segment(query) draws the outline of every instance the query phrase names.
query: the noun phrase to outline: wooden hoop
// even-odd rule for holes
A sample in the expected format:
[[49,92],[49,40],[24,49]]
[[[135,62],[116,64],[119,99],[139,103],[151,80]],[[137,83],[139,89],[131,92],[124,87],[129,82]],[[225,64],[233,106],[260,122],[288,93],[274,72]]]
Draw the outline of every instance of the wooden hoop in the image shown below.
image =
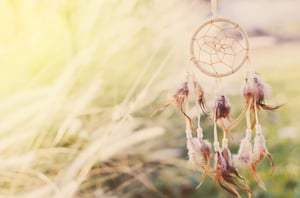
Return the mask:
[[[214,77],[222,77],[230,75],[234,73],[240,69],[248,58],[249,50],[249,43],[248,36],[245,30],[238,24],[234,22],[229,19],[223,18],[215,18],[210,20],[209,20],[204,23],[199,27],[198,28],[193,35],[191,42],[190,51],[191,55],[191,59],[192,61],[200,71],[207,75]],[[211,24],[215,23],[217,22],[222,22],[230,24],[238,30],[242,36],[242,37],[245,41],[245,49],[244,47],[245,53],[244,57],[242,60],[237,66],[232,69],[232,71],[221,73],[214,73],[207,70],[204,67],[199,61],[195,56],[194,50],[195,40],[197,40],[197,38],[196,38],[199,32],[208,25]]]

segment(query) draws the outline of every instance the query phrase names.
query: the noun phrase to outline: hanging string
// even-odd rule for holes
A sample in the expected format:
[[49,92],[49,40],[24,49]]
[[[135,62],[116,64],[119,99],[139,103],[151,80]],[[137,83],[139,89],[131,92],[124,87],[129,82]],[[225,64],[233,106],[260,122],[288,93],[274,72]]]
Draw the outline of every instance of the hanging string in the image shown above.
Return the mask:
[[197,137],[201,139],[203,139],[203,130],[201,126],[201,116],[200,111],[201,113],[200,108],[200,106],[198,105],[196,106],[197,114]]
[[255,99],[254,102],[254,110],[255,114],[256,124],[259,125],[258,115],[257,108],[257,103]]
[[246,62],[245,66],[246,65],[245,69],[246,71],[246,75],[247,77],[254,73],[253,70],[253,68],[251,66],[251,61],[249,56],[247,56],[246,60],[245,64]]
[[186,69],[187,78],[190,77],[193,72],[193,65],[191,60],[189,59],[188,59],[185,65],[187,66],[185,67]]
[[251,128],[251,124],[250,113],[251,105],[248,105],[248,107],[246,111],[246,127],[247,125],[246,134],[246,139],[247,137],[250,141],[251,137],[251,132],[252,132]]
[[226,133],[226,132],[223,128],[223,135],[222,144],[222,148],[228,148],[228,141]]
[[[222,79],[221,77],[217,77],[216,79],[215,77],[215,98],[218,98],[219,96],[224,94],[224,90],[223,86]],[[218,148],[218,149],[214,149],[217,151],[219,149],[219,141],[218,143],[217,132],[217,125],[216,114],[216,110],[215,110],[214,127],[214,133],[216,148]],[[223,127],[222,126],[223,130],[222,147],[223,148],[227,148],[228,146],[228,142],[226,129]],[[216,104],[215,106],[217,106]],[[221,122],[223,122],[222,120]]]
[[219,78],[215,78],[215,87],[214,91],[215,103],[213,119],[214,123],[214,144],[213,142],[215,152],[219,151],[220,149],[220,144],[218,140],[217,127],[217,99],[220,93],[221,89],[220,90],[220,85]]
[[220,96],[218,95],[223,94],[224,89],[223,88],[222,78],[221,77],[216,77],[215,80],[216,87],[215,85],[216,89],[215,92],[216,96]]
[[217,106],[215,103],[214,116],[213,118],[214,122],[214,144],[213,142],[215,152],[219,151],[220,149],[220,145],[218,140],[217,127],[217,116],[216,118],[217,110]]
[[[186,137],[187,139],[191,139],[192,137],[192,132],[190,124],[190,121],[186,118],[185,117],[186,124],[186,128],[185,133],[186,131]],[[188,101],[187,103],[186,101],[185,106],[186,111],[188,111],[189,107]]]
[[256,122],[256,134],[259,135],[261,134],[261,128],[260,130],[261,126],[261,124],[260,126],[258,118],[257,105],[255,100],[254,102],[254,110]]
[[217,130],[217,126],[215,118],[214,121],[215,119],[214,124],[214,145],[213,143],[214,147],[215,152],[216,152],[220,150],[220,145],[218,139]]
[[[203,130],[201,126],[201,109],[200,105],[197,100],[197,96],[195,94],[195,98],[197,102],[196,106],[197,118],[197,136],[199,139],[203,139]],[[195,83],[196,80],[194,75],[192,75],[192,79]]]
[[[186,124],[186,128],[185,133],[186,131],[186,137],[187,139],[191,139],[192,137],[192,127],[190,121],[186,116],[185,118]],[[187,97],[184,103],[185,103],[185,112],[188,112],[189,110],[189,104],[188,99]],[[191,74],[188,72],[187,72],[186,80],[188,83]]]
[[211,0],[211,6],[212,16],[213,18],[217,18],[217,0]]

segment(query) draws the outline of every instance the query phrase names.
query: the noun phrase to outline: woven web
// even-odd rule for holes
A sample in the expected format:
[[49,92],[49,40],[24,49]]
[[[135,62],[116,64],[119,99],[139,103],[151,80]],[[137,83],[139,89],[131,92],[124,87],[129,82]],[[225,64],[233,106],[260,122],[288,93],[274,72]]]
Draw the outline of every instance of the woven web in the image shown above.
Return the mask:
[[248,54],[248,44],[247,37],[243,31],[240,26],[228,20],[223,20],[218,20],[209,22],[201,26],[196,32],[193,37],[192,44],[192,60],[202,72],[212,76],[224,76],[232,74],[240,68],[244,62]]

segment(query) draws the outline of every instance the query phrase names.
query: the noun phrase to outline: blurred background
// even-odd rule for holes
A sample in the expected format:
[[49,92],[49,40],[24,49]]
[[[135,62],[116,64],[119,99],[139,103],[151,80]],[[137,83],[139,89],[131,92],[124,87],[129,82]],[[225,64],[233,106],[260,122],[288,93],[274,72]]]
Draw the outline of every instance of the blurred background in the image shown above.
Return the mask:
[[[186,69],[190,64],[189,48],[191,36],[196,28],[211,16],[209,0],[109,0],[51,0],[0,0],[0,6],[0,167],[0,197],[55,197],[60,198],[111,197],[230,197],[209,178],[204,183],[200,189],[195,190],[200,174],[187,167],[187,152],[185,144],[184,119],[173,107],[153,117],[149,116],[155,109],[166,102],[168,98],[184,80]],[[266,137],[268,147],[276,164],[275,173],[271,175],[268,161],[264,160],[257,170],[265,182],[268,191],[261,190],[250,176],[249,182],[255,198],[300,197],[300,149],[299,124],[300,100],[299,88],[300,70],[300,0],[219,0],[219,15],[237,22],[246,29],[250,37],[250,48],[251,65],[273,88],[272,96],[266,101],[271,104],[286,104],[275,112],[261,112],[261,121]],[[223,79],[224,89],[233,105],[233,118],[242,110],[243,102],[240,91],[245,72],[243,67],[239,72]],[[199,73],[200,80],[208,94],[213,80]],[[210,119],[204,118],[203,126],[207,137],[211,137],[212,128]],[[246,127],[242,124],[232,134],[242,136]],[[233,153],[237,152],[239,141],[229,143]]]

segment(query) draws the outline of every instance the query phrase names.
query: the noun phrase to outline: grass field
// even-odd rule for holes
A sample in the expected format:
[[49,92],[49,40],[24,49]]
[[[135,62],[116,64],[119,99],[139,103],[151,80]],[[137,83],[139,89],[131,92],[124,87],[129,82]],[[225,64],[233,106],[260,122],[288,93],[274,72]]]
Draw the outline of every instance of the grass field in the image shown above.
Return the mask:
[[[63,198],[96,197],[230,197],[214,184],[211,179],[207,179],[200,189],[195,190],[200,174],[191,170],[187,165],[187,159],[183,118],[173,107],[154,117],[149,116],[155,109],[166,101],[168,95],[174,91],[185,77],[186,68],[189,64],[189,44],[191,35],[195,29],[209,15],[209,4],[200,1],[160,0],[139,1],[135,0],[119,1],[80,0],[76,1],[63,0],[43,1],[32,0],[16,1],[0,0],[0,77],[1,81],[0,92],[0,197],[17,198],[26,197]],[[263,191],[250,179],[254,198],[300,197],[299,135],[300,125],[298,121],[300,94],[297,80],[300,79],[300,42],[276,42],[272,44],[253,48],[251,52],[251,63],[273,88],[273,94],[269,102],[275,104],[286,103],[277,112],[262,112],[262,122],[266,134],[268,147],[273,156],[276,166],[274,174],[270,176],[267,159],[263,162],[258,171],[266,183],[267,191]],[[236,74],[223,80],[233,105],[235,115],[241,108],[240,89],[244,73],[243,69]],[[200,80],[208,91],[211,87],[211,79],[201,75]],[[207,131],[212,130],[208,119],[204,126]],[[236,151],[238,142],[231,147]]]

